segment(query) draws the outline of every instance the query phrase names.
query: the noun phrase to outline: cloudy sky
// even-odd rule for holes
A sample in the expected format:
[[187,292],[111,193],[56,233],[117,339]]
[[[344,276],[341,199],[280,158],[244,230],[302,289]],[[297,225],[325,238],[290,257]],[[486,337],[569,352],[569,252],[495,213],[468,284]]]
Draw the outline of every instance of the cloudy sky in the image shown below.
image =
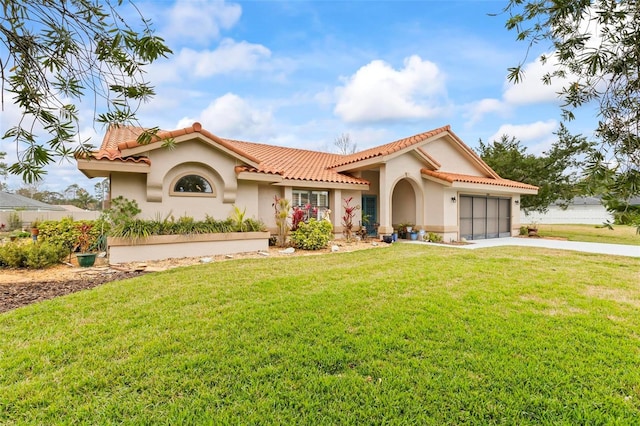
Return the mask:
[[[525,58],[526,46],[515,41],[515,35],[504,28],[505,15],[489,16],[500,12],[507,1],[478,0],[368,1],[263,1],[235,2],[206,0],[148,1],[135,3],[143,15],[152,19],[159,33],[174,51],[174,55],[151,66],[148,73],[158,95],[138,112],[141,125],[175,129],[200,121],[206,129],[221,137],[316,150],[334,150],[334,139],[347,133],[361,150],[448,124],[470,146],[476,148],[479,138],[486,142],[506,134],[517,137],[535,154],[550,146],[560,122],[556,93],[560,86],[545,86],[539,81],[544,72],[536,58],[550,47],[541,45],[528,52],[525,83],[514,86],[506,81],[507,69]],[[42,188],[59,192],[74,182],[91,190],[96,182],[79,173],[74,164],[68,162],[52,166]],[[82,124],[82,133],[98,146],[105,130],[87,119]],[[568,128],[590,137],[595,117],[586,113]],[[0,124],[3,132],[17,116],[6,104]],[[0,150],[8,153],[7,162],[15,158],[15,146],[2,140]],[[18,177],[8,180],[11,190],[21,186]]]

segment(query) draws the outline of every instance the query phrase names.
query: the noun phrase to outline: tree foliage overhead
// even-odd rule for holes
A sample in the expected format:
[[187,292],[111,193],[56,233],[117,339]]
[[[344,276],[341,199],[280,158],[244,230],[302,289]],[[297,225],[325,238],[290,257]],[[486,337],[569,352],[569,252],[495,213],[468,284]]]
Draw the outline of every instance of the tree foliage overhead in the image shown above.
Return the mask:
[[[567,82],[559,94],[563,100],[562,109],[563,117],[568,120],[573,119],[576,108],[596,102],[599,107],[599,118],[594,130],[602,143],[601,149],[593,153],[588,162],[587,170],[593,184],[592,189],[604,188],[607,194],[621,200],[627,200],[640,194],[640,3],[634,0],[510,0],[504,11],[509,15],[506,28],[517,32],[517,39],[528,43],[529,47],[542,43],[548,43],[557,64],[542,80],[548,84],[554,79],[563,79]],[[522,63],[509,70],[509,80],[518,83],[524,78],[523,67],[526,56]],[[543,63],[549,62],[550,57],[542,56]]]
[[[92,147],[85,141],[78,140],[79,103],[87,96],[94,98],[91,107],[95,121],[107,124],[122,124],[134,121],[136,108],[155,94],[153,88],[144,78],[144,67],[160,57],[167,57],[171,52],[162,39],[154,35],[151,24],[129,3],[138,15],[133,22],[120,15],[124,0],[0,0],[4,16],[0,21],[0,72],[2,88],[2,107],[7,101],[16,104],[22,114],[21,119],[5,132],[3,137],[16,141],[19,160],[8,168],[11,173],[20,174],[27,183],[42,178],[45,166],[60,157],[86,153]],[[12,99],[5,99],[6,91]],[[149,133],[142,136],[150,140]]]
[[501,140],[486,144],[480,141],[478,151],[482,159],[498,173],[501,177],[534,185],[539,187],[538,195],[522,195],[520,207],[526,212],[538,211],[542,213],[546,212],[551,204],[558,201],[561,205],[565,205],[573,198],[581,194],[580,178],[582,173],[579,168],[581,161],[581,156],[588,155],[592,150],[594,144],[587,141],[584,137],[571,135],[562,124],[557,133],[558,139],[549,150],[538,156],[526,152],[526,148],[516,138],[503,135]]

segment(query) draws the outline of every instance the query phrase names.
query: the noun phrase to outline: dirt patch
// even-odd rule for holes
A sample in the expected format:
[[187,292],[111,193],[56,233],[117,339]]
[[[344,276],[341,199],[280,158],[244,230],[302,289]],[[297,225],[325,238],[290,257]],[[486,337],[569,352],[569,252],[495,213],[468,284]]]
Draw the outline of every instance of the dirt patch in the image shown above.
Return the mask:
[[[95,267],[87,268],[79,268],[76,260],[50,268],[42,270],[30,270],[2,269],[0,276],[0,313],[26,305],[94,287],[109,282],[133,277],[143,274],[199,264],[249,258],[284,257],[319,255],[332,253],[332,247],[316,251],[295,250],[292,254],[281,248],[270,247],[268,252],[256,252],[228,255],[183,258],[121,264],[109,265],[106,258],[97,258]],[[339,241],[331,244],[337,247],[337,252],[349,252],[359,250],[385,247],[389,245],[376,241],[361,242],[349,242]]]

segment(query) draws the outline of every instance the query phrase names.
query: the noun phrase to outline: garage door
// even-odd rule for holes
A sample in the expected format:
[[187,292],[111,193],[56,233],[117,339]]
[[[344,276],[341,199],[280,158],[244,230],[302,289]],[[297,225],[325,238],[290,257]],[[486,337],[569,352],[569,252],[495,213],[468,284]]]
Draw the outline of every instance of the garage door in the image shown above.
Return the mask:
[[469,240],[474,240],[492,238],[507,237],[511,236],[510,225],[511,212],[510,209],[511,203],[509,198],[490,197],[482,196],[460,196],[460,237]]

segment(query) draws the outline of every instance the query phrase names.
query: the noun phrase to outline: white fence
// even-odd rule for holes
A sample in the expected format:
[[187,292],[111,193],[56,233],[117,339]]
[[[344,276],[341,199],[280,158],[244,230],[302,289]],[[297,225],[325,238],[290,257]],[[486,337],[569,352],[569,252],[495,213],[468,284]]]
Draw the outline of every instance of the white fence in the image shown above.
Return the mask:
[[565,211],[556,206],[551,206],[548,212],[544,214],[533,212],[527,215],[522,212],[521,221],[524,225],[533,222],[541,224],[601,224],[607,221],[613,221],[612,215],[601,205],[570,205]]

